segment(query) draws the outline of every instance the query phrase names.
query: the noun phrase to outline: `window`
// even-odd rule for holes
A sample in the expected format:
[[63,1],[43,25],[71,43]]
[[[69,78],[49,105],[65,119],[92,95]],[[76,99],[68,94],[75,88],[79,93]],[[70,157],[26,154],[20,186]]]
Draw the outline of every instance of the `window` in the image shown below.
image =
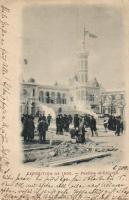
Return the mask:
[[35,89],[33,87],[33,98],[35,95]]
[[48,91],[46,93],[46,103],[50,103],[50,95]]
[[52,92],[51,95],[51,102],[52,104],[56,103],[55,94],[55,92]]
[[61,104],[61,94],[59,93],[57,93],[57,104]]
[[41,91],[39,93],[39,101],[43,103],[44,103],[44,93],[45,92]]
[[65,94],[63,92],[62,97],[62,103],[65,104]]
[[106,101],[106,95],[105,95],[102,97],[104,102]]
[[90,101],[94,101],[94,95],[89,95],[89,99]]
[[115,100],[115,95],[112,95],[112,100]]

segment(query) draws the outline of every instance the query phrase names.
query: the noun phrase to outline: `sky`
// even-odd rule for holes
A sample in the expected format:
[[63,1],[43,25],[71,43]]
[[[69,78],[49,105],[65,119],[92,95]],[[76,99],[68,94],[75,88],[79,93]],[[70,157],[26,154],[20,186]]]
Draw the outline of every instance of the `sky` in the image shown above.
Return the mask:
[[76,71],[76,68],[78,64],[78,55],[82,48],[83,32],[84,28],[97,36],[97,39],[91,38],[88,44],[89,56],[88,60],[89,80],[93,79],[95,77],[106,89],[123,88],[124,84],[124,60],[125,56],[124,45],[124,41],[123,22],[121,10],[117,8],[100,6],[97,5],[91,6],[78,5],[74,6],[46,5],[34,6],[34,5],[25,8],[23,12],[23,43],[22,41],[23,59],[28,59],[28,63],[23,65],[24,76],[25,80],[31,77],[35,78],[37,82],[45,85],[57,83],[66,84],[68,79],[72,77]]

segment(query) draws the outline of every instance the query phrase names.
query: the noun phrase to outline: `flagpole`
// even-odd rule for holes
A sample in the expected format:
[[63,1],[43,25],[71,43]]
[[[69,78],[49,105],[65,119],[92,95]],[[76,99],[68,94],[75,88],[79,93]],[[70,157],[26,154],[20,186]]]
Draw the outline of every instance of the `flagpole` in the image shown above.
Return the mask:
[[84,28],[84,36],[83,47],[85,50],[85,25]]
[[[85,25],[84,25],[84,38],[83,38],[83,48],[85,50],[86,48],[88,48],[88,37],[91,37],[91,38],[97,38],[97,36],[92,33],[91,33],[89,31],[85,29]],[[87,45],[87,47],[86,46]],[[87,38],[86,38],[87,37]],[[87,39],[87,40],[86,40]]]

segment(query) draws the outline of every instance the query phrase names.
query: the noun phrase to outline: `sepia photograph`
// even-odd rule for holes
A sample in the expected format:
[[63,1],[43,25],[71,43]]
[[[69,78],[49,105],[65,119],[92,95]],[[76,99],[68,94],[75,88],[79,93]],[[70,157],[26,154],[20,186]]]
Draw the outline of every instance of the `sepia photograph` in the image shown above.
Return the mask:
[[77,167],[77,166],[88,167],[111,166],[120,164],[123,159],[123,154],[124,136],[126,132],[125,110],[126,102],[125,77],[125,42],[124,38],[125,36],[123,20],[123,12],[120,7],[103,4],[70,4],[63,5],[45,4],[31,4],[25,6],[22,12],[22,71],[19,112],[21,132],[19,137],[22,145],[23,155],[23,160],[21,161],[24,165],[38,168],[45,167],[60,167],[64,166]]
[[129,58],[129,0],[74,0],[27,0],[13,1],[7,0],[0,0],[0,7],[0,123],[0,200],[119,200],[129,200],[129,137],[128,133],[129,127]]

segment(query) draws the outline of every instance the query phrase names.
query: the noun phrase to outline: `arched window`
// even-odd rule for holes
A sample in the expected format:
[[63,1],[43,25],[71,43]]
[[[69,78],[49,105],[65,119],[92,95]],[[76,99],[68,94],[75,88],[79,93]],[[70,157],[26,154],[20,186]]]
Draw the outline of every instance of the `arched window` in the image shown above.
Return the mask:
[[62,103],[65,104],[66,96],[63,92],[62,97]]
[[51,103],[54,104],[56,103],[55,92],[52,92],[51,95]]
[[61,104],[61,94],[59,93],[57,93],[57,104]]
[[32,95],[34,98],[35,94],[35,89],[33,88]]
[[110,96],[112,97],[112,100],[115,100],[115,95]]
[[30,94],[28,90],[27,89],[23,89],[21,95],[22,102],[26,103],[28,100],[30,96]]
[[44,93],[45,92],[41,91],[39,93],[39,101],[43,103],[44,103]]
[[45,95],[46,103],[50,103],[50,95],[49,91],[46,91]]
[[67,103],[66,96],[66,94],[64,92],[62,95],[62,100],[63,102],[61,103],[66,104]]
[[23,89],[23,92],[22,92],[24,96],[27,96],[28,95],[28,91],[25,89]]

